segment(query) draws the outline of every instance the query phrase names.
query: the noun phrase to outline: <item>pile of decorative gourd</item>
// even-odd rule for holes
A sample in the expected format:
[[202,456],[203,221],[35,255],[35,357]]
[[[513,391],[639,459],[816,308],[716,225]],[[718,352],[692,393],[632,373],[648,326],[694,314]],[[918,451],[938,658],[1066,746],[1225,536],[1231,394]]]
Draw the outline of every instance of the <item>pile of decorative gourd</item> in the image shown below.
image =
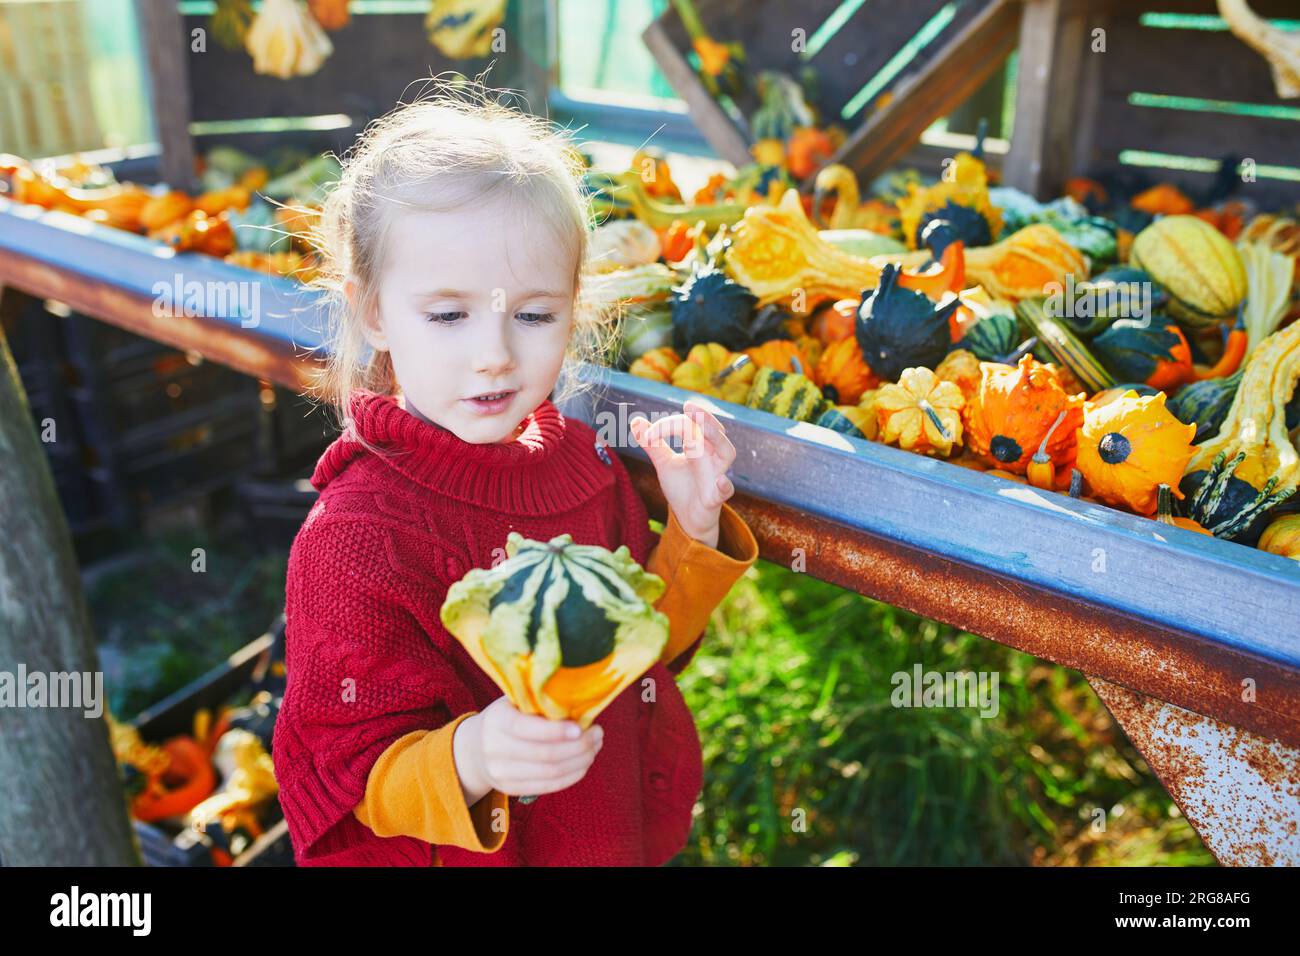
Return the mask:
[[321,185],[338,177],[338,163],[327,155],[303,160],[296,154],[274,164],[283,170],[273,177],[267,166],[239,150],[218,146],[200,160],[198,172],[205,190],[199,194],[116,181],[109,169],[79,161],[60,167],[34,165],[19,157],[0,153],[0,193],[14,200],[74,215],[165,243],[178,252],[196,252],[222,259],[245,268],[309,281],[315,274],[316,258],[307,237],[313,210],[310,199]]
[[[846,210],[842,187],[830,218],[841,229],[819,230],[807,213],[825,211],[821,194],[808,199],[778,185],[742,206],[650,196],[637,171],[596,180],[597,197],[612,219],[596,229],[588,290],[600,305],[623,304],[621,364],[633,374],[1053,491],[1097,502],[1300,560],[1300,514],[1289,514],[1300,478],[1300,323],[1296,319],[1300,224],[1268,215],[1237,225],[1235,244],[1203,213],[1150,216],[1135,236],[1069,197],[1043,206],[1015,190],[989,189],[981,159],[962,153],[949,179],[927,188],[910,181],[888,216],[879,200]],[[842,184],[848,171],[829,166],[816,180]]]

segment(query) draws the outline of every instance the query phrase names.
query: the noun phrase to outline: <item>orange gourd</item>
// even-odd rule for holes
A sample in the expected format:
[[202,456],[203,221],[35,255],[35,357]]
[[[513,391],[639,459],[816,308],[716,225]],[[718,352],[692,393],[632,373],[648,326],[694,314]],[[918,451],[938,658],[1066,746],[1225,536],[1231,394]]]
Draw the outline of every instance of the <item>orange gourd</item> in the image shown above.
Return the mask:
[[[1036,452],[1041,449],[1056,469],[1071,467],[1075,455],[1077,430],[1083,419],[1084,394],[1068,395],[1061,386],[1054,366],[1043,364],[1027,353],[1015,367],[987,362],[980,363],[981,380],[975,399],[966,407],[964,415],[970,448],[993,467],[1025,475]],[[1058,418],[1063,412],[1066,418],[1058,424]]]
[[181,191],[172,191],[152,198],[141,208],[139,215],[139,224],[148,232],[159,230],[176,221],[182,219],[190,213],[194,207],[194,203],[189,195]]
[[[797,372],[806,376],[816,384],[821,385],[816,376],[816,363],[798,343],[783,339],[773,339],[760,345],[745,349],[744,354],[748,355],[758,367],[766,367],[786,373]],[[801,368],[796,369],[794,364],[797,360]]]
[[817,311],[811,321],[809,331],[825,345],[853,337],[859,304],[855,299],[843,299],[827,305]]
[[880,381],[862,357],[861,350],[854,338],[847,338],[828,345],[825,349],[815,369],[815,377],[827,399],[836,404],[856,404],[865,392],[877,386]]
[[974,400],[977,394],[982,377],[981,362],[973,352],[965,349],[955,349],[946,355],[934,370],[940,380],[952,382],[957,385],[968,403]]
[[630,373],[637,376],[665,383],[671,383],[673,371],[681,364],[681,358],[675,350],[666,346],[647,351],[633,362],[629,368]]
[[1139,514],[1149,516],[1156,512],[1159,484],[1169,484],[1176,498],[1184,496],[1177,486],[1196,448],[1191,444],[1197,426],[1180,422],[1165,406],[1165,395],[1141,396],[1131,389],[1123,395],[1100,406],[1088,401],[1083,405],[1084,420],[1078,436],[1077,463],[1095,497],[1106,503],[1126,507]]
[[207,754],[201,745],[188,736],[177,736],[166,741],[161,748],[169,759],[168,768],[159,776],[150,778],[142,791],[131,802],[132,815],[143,822],[151,822],[184,814],[196,806],[215,789],[216,776]]

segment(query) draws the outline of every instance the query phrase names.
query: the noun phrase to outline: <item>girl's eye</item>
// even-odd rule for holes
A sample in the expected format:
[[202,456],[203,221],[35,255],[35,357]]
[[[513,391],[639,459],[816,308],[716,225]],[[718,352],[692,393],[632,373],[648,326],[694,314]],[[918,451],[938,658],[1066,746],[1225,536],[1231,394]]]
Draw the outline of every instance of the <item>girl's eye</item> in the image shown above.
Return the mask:
[[541,324],[554,321],[555,317],[553,313],[543,313],[521,312],[516,315],[527,324]]
[[443,323],[446,322],[451,322],[467,314],[463,312],[431,312],[425,314],[426,321]]

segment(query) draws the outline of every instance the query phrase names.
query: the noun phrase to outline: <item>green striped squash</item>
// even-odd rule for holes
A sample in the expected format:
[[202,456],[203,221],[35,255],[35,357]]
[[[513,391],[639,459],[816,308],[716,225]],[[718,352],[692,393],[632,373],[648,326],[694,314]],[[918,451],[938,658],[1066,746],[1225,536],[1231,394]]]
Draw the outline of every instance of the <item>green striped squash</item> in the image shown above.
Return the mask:
[[763,366],[758,372],[746,398],[746,406],[796,420],[813,421],[831,406],[814,383],[803,375],[783,372]]
[[1169,293],[1169,311],[1191,328],[1206,327],[1234,315],[1247,292],[1247,274],[1241,257],[1234,245],[1214,226],[1193,215],[1164,216],[1143,229],[1134,240],[1130,254],[1130,265],[1145,271]]
[[816,418],[815,424],[852,437],[869,440],[874,436],[869,432],[873,432],[874,411],[859,406],[849,405],[840,405],[829,408]]
[[653,605],[667,589],[664,580],[640,567],[625,544],[612,552],[600,546],[576,544],[569,533],[545,541],[531,540],[512,530],[506,537],[506,559],[490,568],[474,568],[450,586],[440,610],[440,621],[519,710],[556,719],[574,719],[585,727],[619,692],[656,663],[669,638],[669,619]]

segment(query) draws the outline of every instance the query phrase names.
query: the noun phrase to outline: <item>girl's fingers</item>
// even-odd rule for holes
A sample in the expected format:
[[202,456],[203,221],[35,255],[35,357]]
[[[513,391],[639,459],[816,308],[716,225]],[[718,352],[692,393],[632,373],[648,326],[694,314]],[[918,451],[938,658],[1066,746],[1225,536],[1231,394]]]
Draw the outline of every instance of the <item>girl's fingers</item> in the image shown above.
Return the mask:
[[716,483],[718,490],[723,497],[724,501],[732,496],[735,490],[734,485],[726,475],[722,474],[717,476]]
[[580,729],[577,722],[554,720],[536,715],[518,712],[511,722],[508,729],[511,736],[524,740],[538,742],[555,742],[570,741],[579,742],[580,738],[570,737],[570,731],[574,728]]
[[734,446],[727,437],[721,424],[712,413],[701,405],[689,400],[683,406],[693,420],[701,429],[705,437],[729,462],[734,461],[736,454]]
[[575,740],[566,740],[558,742],[540,742],[520,737],[506,737],[494,742],[492,756],[513,761],[534,761],[543,760],[547,762],[569,759],[590,753],[595,745],[589,735]]
[[521,788],[526,784],[552,783],[576,774],[581,775],[591,764],[596,754],[585,754],[567,760],[541,763],[534,761],[511,761],[505,772],[489,769],[494,779],[504,779],[512,784],[511,788],[520,787],[520,793],[535,792]]
[[[671,463],[677,455],[665,441],[657,440],[652,431],[655,425],[634,426],[633,436],[639,446],[645,450],[655,468],[659,469]],[[643,419],[634,419],[633,421],[646,421]]]
[[516,782],[508,785],[508,793],[514,796],[531,795],[535,796],[557,792],[564,790],[578,782],[585,776],[586,770],[571,774],[563,778],[552,780],[545,779]]
[[[680,459],[696,460],[709,454],[709,447],[698,427],[688,417],[679,415],[658,420],[642,430],[639,435],[634,435],[657,467],[673,464]],[[682,452],[675,452],[667,440],[672,437],[679,437],[682,441]]]

